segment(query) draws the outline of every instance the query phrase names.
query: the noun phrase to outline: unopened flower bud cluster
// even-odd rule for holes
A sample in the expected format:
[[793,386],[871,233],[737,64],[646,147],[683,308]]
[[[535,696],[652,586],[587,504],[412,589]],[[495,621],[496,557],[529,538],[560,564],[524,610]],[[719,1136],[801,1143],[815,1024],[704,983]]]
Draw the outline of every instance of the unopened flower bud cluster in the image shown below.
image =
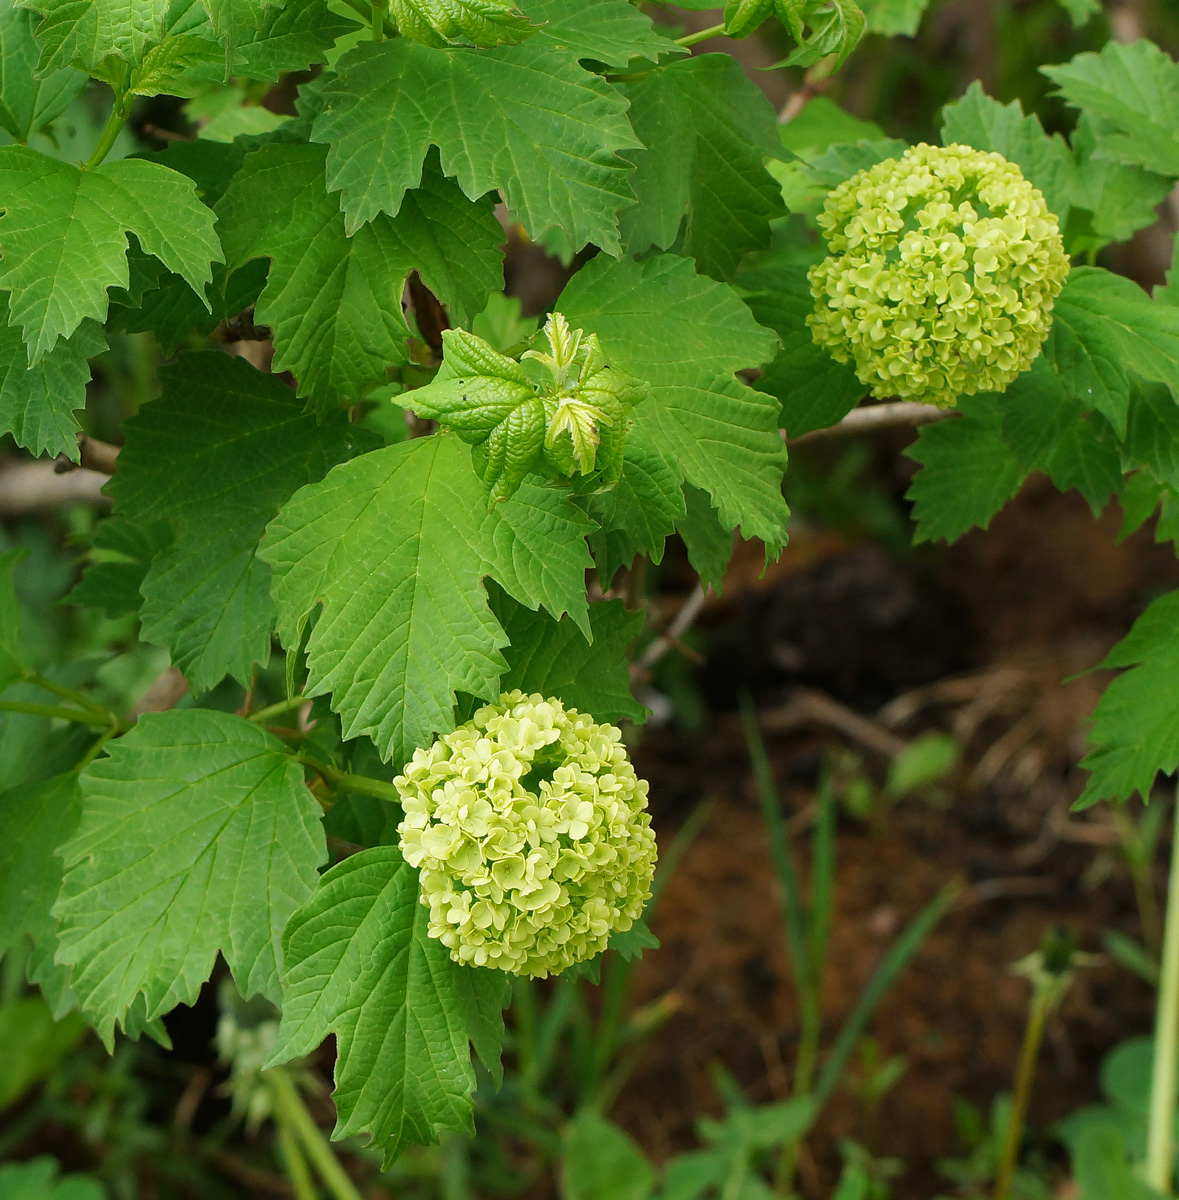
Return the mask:
[[819,221],[831,253],[808,274],[816,306],[808,321],[816,341],[842,363],[851,360],[860,379],[876,397],[900,396],[951,407],[960,394],[1002,390],[1034,360],[1050,329],[1052,307],[1070,269],[1056,218],[1016,165],[997,154],[954,144],[943,148],[921,143],[850,178],[831,191]]
[[646,810],[647,784],[635,775],[616,727],[600,723],[557,700],[516,690],[479,709],[472,720],[416,753],[396,782],[406,815],[399,826],[402,854],[420,873],[422,902],[430,907],[429,934],[447,946],[454,961],[535,977],[557,972],[604,949],[612,931],[630,929],[649,897],[657,850]]

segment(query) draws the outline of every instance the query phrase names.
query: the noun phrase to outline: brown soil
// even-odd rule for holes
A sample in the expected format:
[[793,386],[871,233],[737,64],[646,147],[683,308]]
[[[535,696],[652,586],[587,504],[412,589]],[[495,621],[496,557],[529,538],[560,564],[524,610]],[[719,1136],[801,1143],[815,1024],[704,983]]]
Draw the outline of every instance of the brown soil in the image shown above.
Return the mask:
[[[872,828],[846,818],[841,822],[836,906],[826,980],[824,1029],[828,1044],[892,939],[950,878],[961,879],[967,890],[881,1006],[872,1028],[884,1055],[903,1054],[909,1069],[883,1103],[875,1148],[909,1164],[895,1194],[923,1198],[951,1189],[935,1172],[936,1158],[957,1153],[952,1101],[961,1096],[983,1108],[1011,1084],[1030,988],[1009,967],[1036,948],[1049,926],[1065,923],[1086,951],[1100,951],[1102,931],[1115,928],[1140,937],[1131,889],[1105,809],[1068,813],[1082,785],[1083,724],[1105,681],[1100,672],[1064,681],[1097,663],[1153,595],[1179,582],[1175,556],[1143,532],[1118,545],[1119,512],[1113,508],[1096,521],[1075,494],[1062,496],[1035,479],[991,526],[909,570],[918,592],[916,632],[898,615],[895,634],[961,662],[952,679],[897,688],[873,721],[884,740],[936,727],[954,733],[967,748],[945,808],[907,801]],[[694,1118],[722,1110],[708,1067],[719,1061],[758,1103],[786,1097],[799,1033],[764,828],[754,794],[738,721],[722,712],[691,736],[669,727],[648,732],[639,751],[661,837],[666,838],[699,801],[713,801],[710,818],[673,878],[652,923],[663,948],[643,960],[636,979],[639,1004],[673,992],[679,1008],[649,1050],[612,1114],[659,1160],[695,1144]],[[802,682],[814,693],[823,669],[831,669],[831,693],[853,710],[861,684],[878,708],[882,674],[880,647],[869,640],[857,651],[868,664],[857,676],[856,656],[807,651],[814,666],[766,672],[774,631],[749,625],[816,572],[863,551],[804,534],[763,581],[736,559],[724,600],[704,617],[753,692],[767,727]],[[1121,1038],[1150,1029],[1152,996],[1146,986],[1109,961],[1082,970],[1047,1036],[1029,1118],[1039,1129],[1097,1094],[1097,1064]],[[823,716],[766,736],[786,811],[805,826],[818,764],[826,752],[851,745],[878,778],[884,760]],[[837,1168],[836,1139],[866,1136],[859,1100],[838,1092],[822,1119],[800,1178],[808,1197],[828,1197]],[[864,619],[854,587],[846,588],[848,610],[837,612],[838,588],[811,583],[827,600],[816,619],[851,645]],[[961,645],[933,624],[939,611],[965,638]],[[732,624],[739,624],[745,659],[733,651]]]

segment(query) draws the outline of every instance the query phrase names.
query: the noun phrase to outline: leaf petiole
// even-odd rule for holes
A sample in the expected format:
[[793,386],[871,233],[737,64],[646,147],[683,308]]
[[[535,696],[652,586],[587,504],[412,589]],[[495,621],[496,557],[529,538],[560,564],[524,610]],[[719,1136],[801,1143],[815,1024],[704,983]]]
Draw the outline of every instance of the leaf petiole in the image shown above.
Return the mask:
[[289,712],[296,711],[308,702],[304,696],[298,695],[271,705],[257,711],[248,717],[251,722],[260,723],[265,723],[276,717],[284,715]]
[[356,775],[341,771],[324,762],[305,755],[295,755],[296,760],[313,770],[334,787],[344,791],[366,795],[400,805],[401,795],[392,784],[366,776]]
[[35,672],[26,670],[22,675],[25,682],[53,694],[93,713],[102,718],[104,723],[117,724],[120,720],[114,712],[90,698],[83,692],[46,678]]
[[0,700],[0,712],[9,712],[40,716],[52,719],[60,719],[93,726],[110,727],[112,723],[110,716],[63,706],[46,705],[30,702]]
[[[350,8],[370,26],[376,16],[380,0],[369,3],[364,0],[342,0]],[[384,37],[397,37],[397,28],[385,15],[383,6],[381,6],[381,26]],[[382,40],[377,38],[374,30],[374,40]]]
[[129,115],[129,106],[126,102],[126,97],[117,95],[115,103],[92,154],[82,166],[82,170],[87,170],[95,167],[102,163],[113,147]]
[[676,44],[683,47],[689,47],[716,36],[722,35],[725,30],[725,23],[723,22],[699,31],[686,35],[675,40]]

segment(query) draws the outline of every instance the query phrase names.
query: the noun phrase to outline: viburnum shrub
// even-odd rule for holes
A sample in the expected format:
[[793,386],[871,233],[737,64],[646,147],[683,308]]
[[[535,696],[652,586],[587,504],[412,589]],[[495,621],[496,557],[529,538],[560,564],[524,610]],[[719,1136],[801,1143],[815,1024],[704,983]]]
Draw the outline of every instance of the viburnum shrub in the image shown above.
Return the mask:
[[[657,562],[676,535],[704,586],[720,587],[736,532],[775,557],[787,539],[786,441],[828,426],[856,429],[865,397],[927,401],[884,416],[926,422],[909,454],[920,466],[910,491],[918,540],[951,540],[988,521],[1036,470],[1100,509],[1117,496],[1131,530],[1156,513],[1159,540],[1179,534],[1179,294],[1170,282],[1153,293],[1103,267],[1103,251],[1149,225],[1179,176],[1178,66],[1152,43],[1114,44],[1044,70],[1063,98],[1068,138],[973,86],[941,112],[941,146],[909,146],[822,96],[778,116],[733,56],[689,50],[719,29],[740,38],[767,22],[814,94],[865,34],[912,33],[924,4],[809,0],[733,0],[721,26],[682,36],[673,11],[599,0],[0,0],[0,430],[27,453],[106,469],[109,507],[73,524],[83,569],[68,601],[171,675],[131,713],[94,657],[20,630],[21,554],[0,561],[0,952],[25,948],[28,973],[59,1015],[77,1008],[110,1046],[117,1031],[163,1037],[161,1017],[195,998],[221,954],[241,994],[267,997],[282,1013],[267,1064],[287,1063],[335,1035],[338,1133],[366,1133],[390,1161],[407,1145],[471,1126],[474,1049],[496,1077],[509,983],[653,946],[642,919],[655,861],[645,793],[624,749],[647,713],[632,693],[633,647],[647,632],[637,562]],[[1094,716],[1086,802],[1130,796],[1179,763],[1179,592],[1158,597],[1105,665],[1121,669]],[[540,318],[504,294],[504,244],[537,243],[564,264],[566,283]],[[114,412],[111,387],[86,393],[93,360],[107,380],[132,379]]]

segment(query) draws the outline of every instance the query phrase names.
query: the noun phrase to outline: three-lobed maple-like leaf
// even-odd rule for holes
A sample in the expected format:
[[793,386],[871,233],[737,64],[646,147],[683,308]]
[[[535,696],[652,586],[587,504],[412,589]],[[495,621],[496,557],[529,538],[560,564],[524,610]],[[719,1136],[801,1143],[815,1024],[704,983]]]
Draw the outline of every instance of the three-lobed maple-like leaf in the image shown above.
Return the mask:
[[727,529],[741,527],[744,536],[761,538],[772,553],[784,543],[787,509],[780,490],[786,455],[778,430],[778,401],[738,382],[733,372],[769,361],[778,345],[776,335],[757,324],[731,287],[696,274],[690,260],[662,254],[637,263],[628,259],[615,262],[601,255],[576,274],[556,304],[573,325],[598,334],[611,363],[651,385],[653,396],[633,409],[633,423],[689,483],[709,492]]
[[1105,668],[1131,668],[1110,682],[1095,710],[1089,740],[1091,750],[1081,765],[1093,772],[1076,806],[1086,807],[1102,799],[1126,800],[1137,792],[1147,801],[1157,773],[1173,774],[1179,764],[1179,592],[1170,592],[1154,600],[1124,639],[1113,648],[1101,665]]
[[922,426],[915,444],[905,450],[906,456],[923,465],[905,495],[914,505],[913,514],[917,524],[914,541],[956,540],[973,527],[986,528],[996,513],[1014,496],[1026,475],[1004,441],[1001,397],[988,394],[959,398],[959,418]]
[[744,253],[769,246],[771,220],[783,214],[780,188],[765,167],[766,156],[781,152],[774,112],[761,91],[747,79],[738,62],[729,55],[712,54],[693,57],[650,72],[622,88],[630,101],[630,120],[645,149],[623,153],[636,167],[631,181],[639,203],[622,211],[619,218],[624,248],[635,255],[654,245],[693,258],[699,272],[720,279],[730,279]]
[[791,437],[834,425],[863,399],[866,390],[850,364],[838,363],[822,348],[817,345],[806,318],[815,310],[805,265],[773,260],[739,275],[736,281],[756,321],[777,333],[783,346],[755,383],[758,389],[776,397],[781,403],[780,423]]
[[7,299],[0,294],[0,433],[10,433],[16,442],[36,455],[64,455],[78,462],[79,450],[76,435],[81,428],[74,412],[84,407],[90,374],[88,360],[103,352],[106,346],[101,327],[95,322],[87,319],[68,340],[60,341],[33,367],[29,367],[26,350],[19,327],[7,324]]
[[40,48],[32,32],[36,19],[30,11],[15,7],[13,0],[0,0],[0,128],[17,141],[23,143],[59,116],[82,90],[87,81],[84,73],[68,67],[53,71],[44,77],[37,77],[36,70]]
[[279,633],[285,646],[296,647],[312,610],[323,605],[307,644],[307,696],[332,693],[332,707],[340,714],[345,738],[367,733],[385,756],[401,763],[436,733],[452,727],[453,693],[458,689],[489,700],[497,694],[505,637],[487,607],[481,581],[486,559],[486,498],[458,438],[434,436],[374,451],[333,470],[321,483],[301,489],[269,525],[259,553],[273,566]]
[[60,849],[66,867],[61,897],[53,911],[60,922],[58,960],[72,967],[72,984],[84,1012],[108,1043],[138,996],[144,998],[148,1020],[183,1002],[192,1003],[221,950],[242,992],[280,1000],[281,934],[292,912],[313,892],[326,851],[319,806],[304,784],[302,770],[273,735],[241,718],[205,708],[143,715],[134,729],[109,745],[109,754],[81,772],[81,814],[76,834]]
[[169,0],[26,0],[22,5],[40,14],[42,18],[36,29],[36,36],[42,47],[38,68],[41,75],[70,66],[78,67],[94,75],[105,58],[115,56],[132,63],[138,62],[148,44],[163,39]]
[[646,13],[626,0],[545,0],[523,0],[520,6],[536,27],[535,37],[538,42],[572,54],[578,59],[589,60],[624,69],[636,58],[657,61],[669,55],[676,56],[689,53],[656,28]]
[[1143,39],[1128,45],[1110,40],[1099,53],[1089,52],[1077,55],[1068,63],[1040,68],[1058,86],[1066,101],[1103,121],[1097,136],[1099,154],[1118,162],[1135,165],[1172,177],[1179,175],[1179,66],[1162,49]]
[[[1003,393],[1003,440],[1025,473],[1040,470],[1047,474],[1061,492],[1076,487],[1097,517],[1112,494],[1121,490],[1123,474],[1118,448],[1105,419],[1098,414],[1085,411],[1085,406],[1067,391],[1048,363],[1042,356]],[[1179,418],[1179,408],[1168,396],[1168,401]]]
[[1151,300],[1134,281],[1099,268],[1074,267],[1054,307],[1052,327],[1043,351],[1071,396],[1103,415],[1120,438],[1125,433],[1130,389],[1128,370],[1132,369],[1143,378],[1167,384],[1175,395],[1179,395],[1179,308]]
[[798,44],[795,50],[778,65],[808,67],[831,55],[835,55],[835,69],[841,67],[858,43],[864,32],[866,23],[864,13],[854,0],[776,0],[775,10]]
[[228,673],[247,683],[254,664],[267,662],[274,617],[269,568],[255,554],[265,526],[291,494],[355,452],[364,435],[340,413],[320,423],[275,376],[259,372],[243,360],[215,352],[189,353],[159,372],[164,394],[125,423],[126,445],[120,455],[119,472],[108,486],[118,513],[143,530],[158,522],[172,527],[173,539],[154,559],[141,585],[144,601],[141,613],[144,639],[167,646],[197,693],[209,689]]
[[28,936],[33,944],[28,969],[29,978],[42,985],[58,1017],[73,999],[68,990],[68,973],[53,961],[58,945],[56,924],[50,913],[61,889],[63,866],[55,851],[74,833],[79,818],[80,800],[77,775],[73,772],[37,782],[25,783],[0,793],[0,954],[8,953],[22,936]]
[[1098,121],[1083,112],[1071,137],[1076,166],[1073,188],[1075,206],[1088,210],[1095,241],[1075,239],[1069,245],[1074,254],[1094,248],[1100,248],[1112,241],[1126,241],[1137,231],[1153,224],[1157,219],[1157,207],[1174,187],[1172,179],[1141,167],[1119,163],[1098,156]]
[[267,145],[249,155],[217,205],[218,225],[229,267],[240,267],[259,254],[271,258],[269,277],[255,309],[255,319],[272,327],[276,349],[274,370],[292,370],[302,395],[310,395],[320,409],[330,410],[385,381],[388,366],[408,361],[406,342],[410,334],[400,305],[406,275],[415,268],[459,323],[468,320],[485,307],[488,295],[502,285],[500,244],[504,235],[489,200],[468,201],[456,185],[428,166],[418,189],[408,192],[395,219],[381,213],[348,238],[338,198],[324,190],[325,148],[319,145]]
[[213,229],[213,214],[198,200],[192,180],[156,163],[139,160],[109,161],[86,171],[20,146],[0,147],[0,290],[8,290],[10,321],[22,328],[30,366],[34,366],[63,338],[69,338],[87,317],[104,322],[108,305],[107,288],[129,286],[126,234],[134,234],[141,247],[187,281],[199,295],[211,278],[211,262],[220,260],[220,246]]
[[686,514],[680,473],[645,428],[631,428],[624,449],[622,474],[614,488],[587,498],[587,510],[602,528],[590,538],[595,560],[604,588],[608,588],[619,568],[631,565],[636,554],[643,552],[657,565],[662,559],[665,541]]
[[483,1061],[497,1064],[508,978],[503,973],[458,966],[440,942],[427,936],[428,909],[421,904],[418,875],[392,846],[380,846],[353,854],[324,874],[316,891],[291,918],[283,938],[285,962],[283,1016],[270,1066],[312,1052],[331,1032],[336,1035],[335,1101],[338,1119],[334,1137],[367,1133],[384,1154],[386,1169],[409,1144],[433,1142],[443,1130],[473,1133],[471,1098],[475,1082],[468,1043],[474,1041]]
[[529,607],[546,606],[556,617],[568,610],[584,621],[585,522],[564,492],[533,486],[490,512],[466,447],[453,434],[418,439],[369,453],[333,470],[323,481],[300,490],[270,524],[260,554],[272,564],[280,634],[286,646],[298,645],[310,613],[323,606],[307,644],[308,696],[332,692],[332,708],[341,715],[345,738],[367,733],[385,756],[402,763],[436,733],[452,728],[455,691],[490,699],[498,695],[506,637],[489,609],[481,581],[488,573]]
[[958,143],[984,151],[996,151],[1018,166],[1026,178],[1041,191],[1048,207],[1063,229],[1068,219],[1074,193],[1076,168],[1069,146],[1059,134],[1047,136],[1036,114],[1025,115],[1018,100],[1005,105],[987,95],[979,82],[975,80],[962,97],[942,109],[943,126],[941,133],[943,145]]
[[617,153],[638,144],[625,115],[626,100],[604,80],[581,67],[573,55],[538,37],[519,45],[485,50],[429,47],[403,39],[359,46],[338,60],[335,77],[322,88],[323,108],[313,124],[312,140],[329,145],[327,179],[329,191],[339,191],[350,233],[382,211],[396,217],[406,192],[419,185],[430,145],[438,146],[442,169],[473,200],[498,188],[512,212],[535,238],[560,228],[575,250],[591,242],[611,252],[618,252],[617,210],[634,199],[626,180],[631,167]]
[[632,697],[626,651],[643,630],[644,616],[641,610],[628,612],[621,601],[597,602],[589,606],[587,626],[582,631],[568,617],[558,621],[543,613],[533,612],[494,587],[490,592],[491,606],[510,641],[503,653],[508,666],[500,682],[503,690],[516,689],[555,697],[602,722],[617,722],[624,719],[643,722],[647,711]]

